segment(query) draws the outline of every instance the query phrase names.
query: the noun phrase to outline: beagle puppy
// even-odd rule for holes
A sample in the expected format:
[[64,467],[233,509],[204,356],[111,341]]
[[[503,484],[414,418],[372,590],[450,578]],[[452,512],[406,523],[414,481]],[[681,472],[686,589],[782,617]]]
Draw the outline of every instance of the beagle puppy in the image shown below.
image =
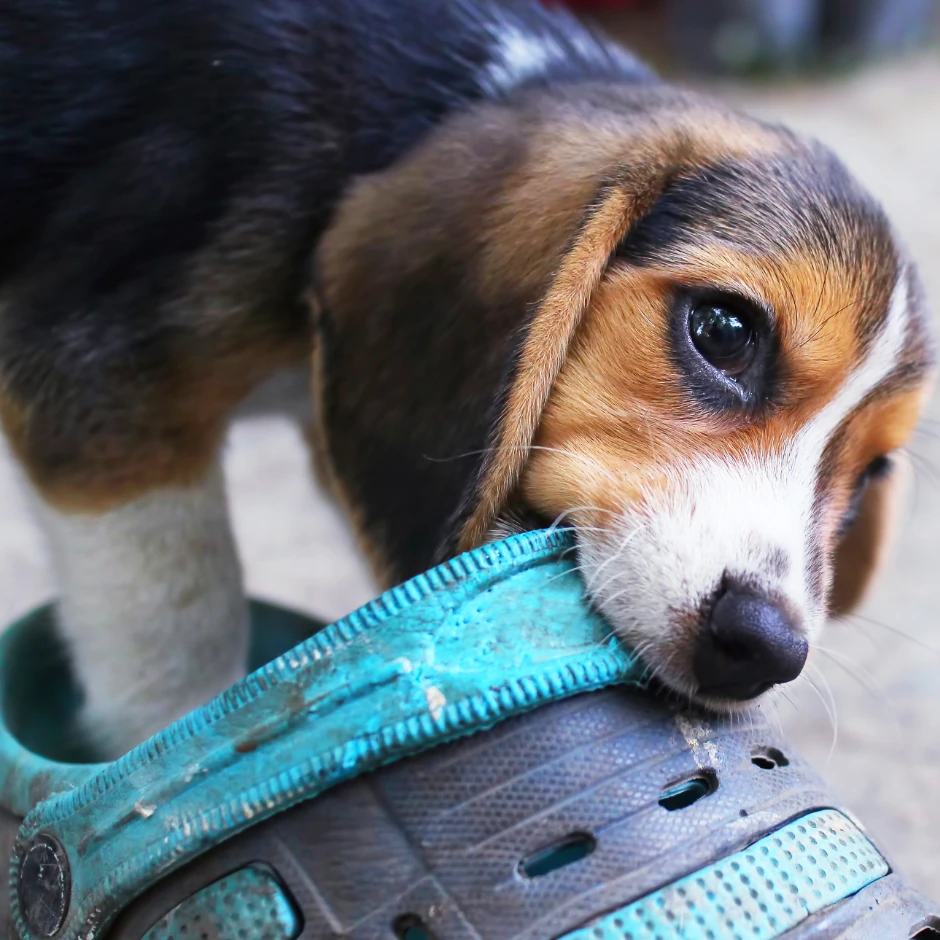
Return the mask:
[[827,615],[856,606],[883,551],[897,453],[911,434],[928,386],[932,357],[918,276],[878,205],[823,146],[662,83],[626,52],[589,32],[570,15],[527,0],[7,0],[0,14],[0,420],[32,490],[60,581],[59,622],[86,693],[84,722],[103,754],[118,754],[222,690],[245,672],[249,622],[218,459],[236,409],[267,382],[312,365],[313,429],[318,464],[387,585],[512,529],[556,523],[574,527],[584,580],[597,606],[667,688],[715,709],[731,709],[798,675]]

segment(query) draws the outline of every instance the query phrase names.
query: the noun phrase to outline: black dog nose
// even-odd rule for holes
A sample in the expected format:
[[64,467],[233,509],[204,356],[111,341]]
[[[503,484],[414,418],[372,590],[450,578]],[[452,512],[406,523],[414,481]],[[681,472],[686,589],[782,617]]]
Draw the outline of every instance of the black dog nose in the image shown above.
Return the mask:
[[693,665],[699,692],[707,695],[738,700],[746,700],[756,697],[774,685],[791,681],[800,674],[808,654],[808,642],[797,633],[788,615],[768,598],[730,582],[717,599],[696,646]]

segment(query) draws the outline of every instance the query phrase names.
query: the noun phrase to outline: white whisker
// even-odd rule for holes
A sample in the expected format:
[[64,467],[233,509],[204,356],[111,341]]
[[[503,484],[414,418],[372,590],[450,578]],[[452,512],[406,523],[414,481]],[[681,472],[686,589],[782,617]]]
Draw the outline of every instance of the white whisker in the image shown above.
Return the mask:
[[[833,731],[832,741],[825,765],[827,769],[837,746],[838,736],[838,720],[836,703],[831,688],[824,674],[812,664],[808,664],[804,677],[810,686],[819,698],[830,720]],[[812,680],[810,672],[818,676],[826,688],[828,695],[828,700]]]

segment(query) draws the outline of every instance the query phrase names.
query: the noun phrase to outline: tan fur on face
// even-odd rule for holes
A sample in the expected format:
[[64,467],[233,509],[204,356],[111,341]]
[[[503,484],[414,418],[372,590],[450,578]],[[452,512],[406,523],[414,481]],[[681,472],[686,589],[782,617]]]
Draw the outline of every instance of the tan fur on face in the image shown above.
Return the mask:
[[[862,354],[854,331],[860,303],[887,303],[886,296],[867,297],[856,273],[827,271],[821,259],[794,259],[785,263],[765,262],[738,253],[703,249],[689,252],[668,269],[636,268],[613,262],[598,290],[542,418],[534,453],[524,481],[525,498],[551,517],[575,505],[590,504],[615,512],[662,476],[669,466],[710,452],[734,459],[746,452],[780,449],[834,395]],[[718,288],[744,293],[775,311],[785,363],[785,404],[766,419],[755,422],[743,413],[714,414],[704,410],[692,399],[670,357],[667,320],[670,293],[679,285]],[[594,484],[583,487],[581,477],[587,465],[597,466],[590,476]],[[568,459],[557,450],[573,450],[579,456]],[[909,421],[901,421],[901,436],[909,432]],[[601,520],[588,516],[591,525]]]
[[[548,402],[521,486],[525,501],[547,517],[563,519],[582,533],[581,543],[608,544],[604,552],[620,555],[626,543],[675,503],[683,505],[689,475],[705,464],[745,468],[784,464],[795,440],[843,390],[871,352],[858,322],[860,307],[883,311],[904,300],[904,281],[891,258],[881,259],[889,268],[879,273],[875,257],[865,274],[806,258],[761,260],[725,249],[716,251],[698,249],[677,255],[672,265],[637,267],[615,260],[600,284]],[[840,546],[834,539],[858,477],[874,458],[900,448],[911,433],[924,399],[923,372],[868,397],[840,423],[826,465],[813,532],[805,535],[821,547],[809,560],[815,571],[786,575],[801,597],[814,578],[825,586],[830,580],[830,557],[834,563],[832,609],[842,611],[860,600],[881,556],[891,502],[891,482],[877,481],[866,496],[859,523]],[[779,398],[759,413],[709,411],[696,402],[672,358],[669,323],[673,290],[701,285],[747,295],[772,312],[780,343]],[[657,672],[662,661],[670,662],[667,682],[685,691],[695,686],[688,672],[710,586],[706,584],[681,607],[671,608],[670,623],[650,624],[626,635],[633,643],[646,644]],[[798,564],[765,537],[747,552],[766,556],[768,569]],[[598,562],[596,546],[587,573],[588,584],[603,606],[605,588],[617,579],[617,566],[604,562],[605,582],[594,582],[590,568]],[[816,633],[806,602],[780,595],[798,627]],[[723,560],[716,556],[713,584],[722,579]],[[742,544],[752,539],[745,518],[738,538]],[[717,549],[705,542],[697,549],[706,556]],[[689,548],[689,544],[675,544],[678,560]],[[714,503],[714,493],[701,492],[703,504]],[[643,589],[656,592],[655,580]]]
[[[585,310],[594,295],[611,254],[630,226],[649,209],[670,178],[690,166],[771,149],[780,144],[772,133],[759,126],[733,120],[723,113],[705,114],[701,123],[680,112],[664,123],[641,128],[574,121],[569,117],[533,140],[533,152],[539,156],[510,178],[505,201],[492,215],[493,224],[488,226],[481,281],[484,292],[505,290],[503,285],[540,268],[531,262],[533,248],[539,246],[539,233],[555,231],[558,221],[570,219],[571,199],[582,203],[598,179],[613,178],[608,192],[563,260],[536,313],[500,424],[502,430],[493,456],[488,461],[476,508],[463,529],[458,547],[466,551],[482,541],[515,488],[553,384]],[[557,191],[558,181],[572,178],[578,181]]]

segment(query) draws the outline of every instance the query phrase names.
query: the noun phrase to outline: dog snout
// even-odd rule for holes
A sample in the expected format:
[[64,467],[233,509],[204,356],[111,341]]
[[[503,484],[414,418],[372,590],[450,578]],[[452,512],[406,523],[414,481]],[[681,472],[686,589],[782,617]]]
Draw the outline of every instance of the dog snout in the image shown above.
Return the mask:
[[793,680],[800,674],[807,658],[808,644],[791,617],[778,601],[727,578],[721,590],[711,607],[696,644],[693,666],[699,694],[741,701],[755,698],[773,686]]

